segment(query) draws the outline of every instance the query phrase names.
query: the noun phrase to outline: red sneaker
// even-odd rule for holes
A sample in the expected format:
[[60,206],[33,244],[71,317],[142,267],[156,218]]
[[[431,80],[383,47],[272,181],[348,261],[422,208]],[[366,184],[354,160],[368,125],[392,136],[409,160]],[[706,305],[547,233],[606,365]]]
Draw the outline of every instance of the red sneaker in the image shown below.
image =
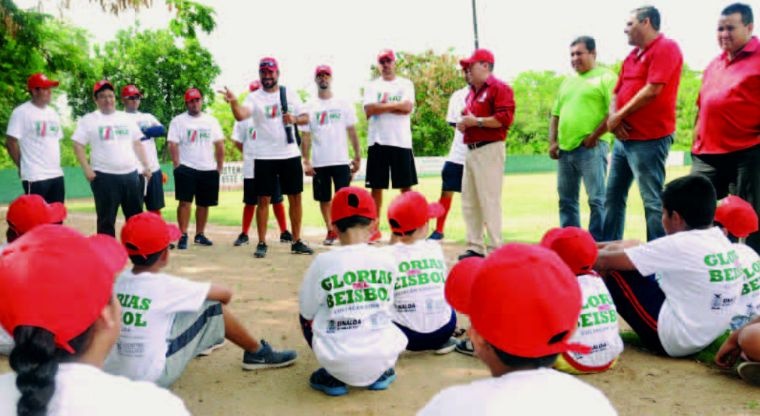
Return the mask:
[[323,245],[330,246],[334,244],[338,237],[336,233],[332,231],[328,231],[324,241],[323,240]]
[[378,242],[382,237],[382,235],[380,231],[379,230],[375,230],[375,232],[370,236],[369,243],[372,244]]

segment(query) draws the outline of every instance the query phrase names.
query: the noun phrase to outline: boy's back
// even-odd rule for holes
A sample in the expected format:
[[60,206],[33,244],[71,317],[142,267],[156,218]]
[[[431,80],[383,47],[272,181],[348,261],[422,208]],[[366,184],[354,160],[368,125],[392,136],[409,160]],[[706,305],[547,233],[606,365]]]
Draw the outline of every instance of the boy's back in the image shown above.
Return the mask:
[[731,325],[731,329],[737,329],[749,322],[754,317],[760,315],[760,256],[750,247],[745,244],[735,243],[733,246],[737,253],[742,271],[742,289],[739,304],[737,305],[736,314],[732,320]]

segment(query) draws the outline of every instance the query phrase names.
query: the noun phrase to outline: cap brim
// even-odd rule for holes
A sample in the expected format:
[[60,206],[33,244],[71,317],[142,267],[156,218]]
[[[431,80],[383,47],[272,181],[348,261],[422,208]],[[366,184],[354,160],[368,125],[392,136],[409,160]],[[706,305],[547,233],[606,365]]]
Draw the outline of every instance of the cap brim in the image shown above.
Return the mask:
[[437,202],[433,203],[428,204],[428,217],[431,218],[438,218],[444,215],[445,213],[445,209],[443,205]]
[[472,64],[472,62],[469,58],[467,59],[461,59],[459,62],[461,67],[466,69],[467,68]]
[[470,306],[471,290],[477,274],[485,258],[474,256],[459,261],[450,271],[446,280],[444,292],[447,301],[455,310],[468,315],[470,311]]
[[43,82],[40,88],[50,88],[59,86],[59,81],[49,80],[47,82]]
[[95,252],[110,273],[115,273],[123,269],[127,262],[128,256],[125,248],[114,238],[108,235],[102,234],[98,234],[88,237],[92,250]]
[[48,209],[50,223],[62,223],[67,216],[67,212],[66,208],[64,204],[59,202],[56,202],[49,204]]

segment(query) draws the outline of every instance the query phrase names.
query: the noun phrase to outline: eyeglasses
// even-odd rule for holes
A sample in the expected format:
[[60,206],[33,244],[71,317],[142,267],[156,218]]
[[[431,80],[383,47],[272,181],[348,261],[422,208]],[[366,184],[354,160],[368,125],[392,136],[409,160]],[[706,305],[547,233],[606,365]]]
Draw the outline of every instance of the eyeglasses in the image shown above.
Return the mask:
[[134,96],[130,96],[126,97],[126,99],[132,101],[141,100],[141,96],[137,95],[132,95]]
[[379,60],[379,64],[383,65],[388,64],[392,62],[392,60],[387,58],[386,58]]

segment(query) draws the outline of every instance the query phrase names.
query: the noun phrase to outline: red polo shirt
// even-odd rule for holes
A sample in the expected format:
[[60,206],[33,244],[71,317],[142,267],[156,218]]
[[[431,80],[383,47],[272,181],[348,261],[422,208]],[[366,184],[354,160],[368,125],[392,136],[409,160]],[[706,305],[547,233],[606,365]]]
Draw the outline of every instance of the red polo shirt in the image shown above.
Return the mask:
[[753,37],[731,61],[725,52],[713,60],[704,71],[702,85],[697,102],[699,113],[696,130],[696,137],[691,151],[696,154],[721,154],[743,150],[760,144],[760,41]]
[[493,116],[503,125],[499,128],[473,127],[466,128],[464,132],[464,144],[487,141],[504,141],[508,130],[513,121],[515,106],[513,90],[505,83],[490,75],[483,85],[476,91],[472,87],[466,99],[466,109],[473,115],[477,117],[486,117]]
[[623,63],[615,90],[616,98],[616,108],[620,109],[638,93],[647,84],[664,84],[662,91],[654,100],[625,118],[624,122],[630,127],[629,134],[629,140],[648,140],[660,138],[675,133],[676,107],[676,101],[683,60],[680,49],[676,43],[660,34],[648,45],[644,49],[636,48],[628,55]]

